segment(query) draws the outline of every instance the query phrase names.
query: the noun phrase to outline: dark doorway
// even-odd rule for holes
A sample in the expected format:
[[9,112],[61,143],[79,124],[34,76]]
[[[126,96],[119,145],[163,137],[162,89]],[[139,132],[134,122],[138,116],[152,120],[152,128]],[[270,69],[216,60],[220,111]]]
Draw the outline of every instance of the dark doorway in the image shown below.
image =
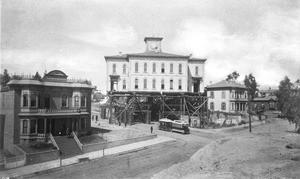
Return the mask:
[[48,94],[46,94],[44,98],[45,105],[45,109],[50,109],[50,95]]
[[193,87],[194,85],[194,89],[193,92],[199,92],[200,80],[197,80],[195,81]]

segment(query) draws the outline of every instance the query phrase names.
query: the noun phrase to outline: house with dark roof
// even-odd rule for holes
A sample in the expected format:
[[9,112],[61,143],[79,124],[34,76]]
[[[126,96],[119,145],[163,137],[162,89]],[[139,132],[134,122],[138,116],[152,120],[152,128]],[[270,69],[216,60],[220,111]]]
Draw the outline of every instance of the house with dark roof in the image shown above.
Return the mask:
[[277,104],[278,106],[277,97],[273,95],[269,95],[271,96],[264,96],[255,98],[252,102],[251,100],[251,109],[253,109],[256,104],[258,107],[262,106],[263,103],[265,110],[276,110],[278,109]]
[[12,80],[7,83],[8,88],[1,90],[1,113],[6,115],[4,123],[4,132],[3,136],[4,142],[4,148],[13,153],[14,146],[23,142],[27,142],[41,138],[48,138],[51,133],[54,136],[66,134],[67,127],[71,131],[84,134],[89,130],[91,125],[90,121],[91,113],[91,94],[94,87],[93,87],[89,81],[85,80],[68,79],[66,74],[64,72],[57,70],[53,70],[45,75],[41,80],[35,79],[31,77],[22,77],[18,80]]
[[246,111],[247,104],[248,98],[246,87],[245,85],[237,83],[238,82],[233,81],[229,81],[223,80],[223,81],[213,84],[209,85],[206,87],[207,91],[208,101],[208,107],[211,111],[232,112]]
[[145,52],[139,53],[121,54],[110,56],[105,56],[107,67],[107,91],[114,91],[127,92],[131,91],[158,92],[203,92],[204,90],[203,82],[204,78],[204,67],[206,59],[193,58],[189,55],[181,55],[166,53],[162,51],[161,44],[163,38],[159,37],[145,37],[144,40],[146,47]]

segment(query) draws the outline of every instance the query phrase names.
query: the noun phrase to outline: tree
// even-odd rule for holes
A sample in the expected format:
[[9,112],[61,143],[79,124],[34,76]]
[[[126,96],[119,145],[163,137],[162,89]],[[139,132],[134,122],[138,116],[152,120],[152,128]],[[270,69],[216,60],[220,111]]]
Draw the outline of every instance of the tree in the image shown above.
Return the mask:
[[257,95],[258,88],[257,90],[257,88],[258,86],[256,82],[255,78],[251,73],[247,76],[246,74],[244,81],[244,84],[246,87],[248,91],[249,98],[250,100],[254,100],[254,99]]
[[42,79],[39,73],[37,71],[35,75],[33,78],[33,79],[41,81]]
[[235,71],[231,73],[232,74],[227,75],[227,77],[226,81],[236,81],[236,79],[240,76],[239,73],[238,73]]
[[8,73],[7,69],[4,69],[3,75],[1,75],[1,85],[2,87],[6,85],[10,80],[11,78]]
[[294,87],[290,80],[286,75],[284,79],[280,81],[279,89],[276,93],[276,95],[278,99],[278,108],[281,112],[282,116],[283,116],[289,120],[290,122],[295,124],[295,127],[299,134],[300,132],[300,90]]

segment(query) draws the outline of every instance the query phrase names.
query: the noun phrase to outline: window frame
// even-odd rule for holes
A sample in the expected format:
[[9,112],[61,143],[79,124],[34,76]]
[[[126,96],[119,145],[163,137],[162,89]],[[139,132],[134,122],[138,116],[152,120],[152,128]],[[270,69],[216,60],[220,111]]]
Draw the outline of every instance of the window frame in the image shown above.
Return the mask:
[[164,90],[165,88],[165,84],[164,79],[161,79],[161,89]]
[[22,103],[22,107],[29,107],[29,96],[27,93],[22,95],[22,101],[23,99]]
[[144,73],[147,73],[147,65],[148,67],[147,63],[144,63]]
[[[86,96],[85,95],[81,95],[80,100],[80,107],[86,107]],[[83,103],[84,101],[84,105]]]
[[172,83],[174,83],[173,79],[170,79],[170,90],[173,90],[174,88],[174,84]]
[[214,91],[210,91],[210,98],[213,99],[214,99]]
[[152,79],[152,88],[155,89],[156,89],[156,79]]
[[173,68],[174,66],[172,62],[170,65],[170,73],[173,74],[174,73]]
[[116,73],[116,69],[117,67],[115,63],[112,65],[112,73],[116,74],[114,73]]
[[221,110],[226,110],[226,102],[221,102]]
[[123,74],[126,74],[127,72],[127,68],[126,64],[123,64]]
[[126,88],[126,79],[123,79],[122,89],[125,90]]
[[135,84],[134,89],[138,89],[138,78],[135,78],[134,86]]
[[152,72],[155,73],[156,73],[156,63],[153,63],[152,68]]
[[182,80],[180,78],[178,81],[178,89],[181,90],[182,90]]
[[147,89],[147,79],[145,78],[144,77],[143,84],[144,89]]
[[[67,108],[68,106],[68,95],[66,94],[62,94],[62,98],[60,99],[62,99],[61,106],[63,108]],[[65,100],[65,106],[63,105],[64,103],[64,97],[66,97]]]
[[182,74],[182,64],[180,63],[178,67],[178,73],[181,74]]
[[214,102],[210,102],[210,110],[213,111],[214,111]]
[[165,72],[165,64],[163,62],[161,65],[161,73],[164,74]]
[[135,73],[138,73],[138,62],[135,62]]

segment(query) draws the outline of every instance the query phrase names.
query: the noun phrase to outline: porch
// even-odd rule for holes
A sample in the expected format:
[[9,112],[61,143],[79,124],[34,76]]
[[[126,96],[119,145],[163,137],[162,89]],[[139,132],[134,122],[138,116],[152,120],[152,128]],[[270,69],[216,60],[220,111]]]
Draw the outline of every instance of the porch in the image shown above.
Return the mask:
[[74,131],[81,134],[86,134],[87,132],[87,124],[88,116],[80,116],[76,117],[51,117],[39,118],[41,117],[35,118],[22,118],[20,121],[20,139],[23,140],[40,139],[44,138],[48,138],[50,133],[54,136],[59,136],[68,134],[67,133],[67,128],[70,133],[72,132],[70,131]]

